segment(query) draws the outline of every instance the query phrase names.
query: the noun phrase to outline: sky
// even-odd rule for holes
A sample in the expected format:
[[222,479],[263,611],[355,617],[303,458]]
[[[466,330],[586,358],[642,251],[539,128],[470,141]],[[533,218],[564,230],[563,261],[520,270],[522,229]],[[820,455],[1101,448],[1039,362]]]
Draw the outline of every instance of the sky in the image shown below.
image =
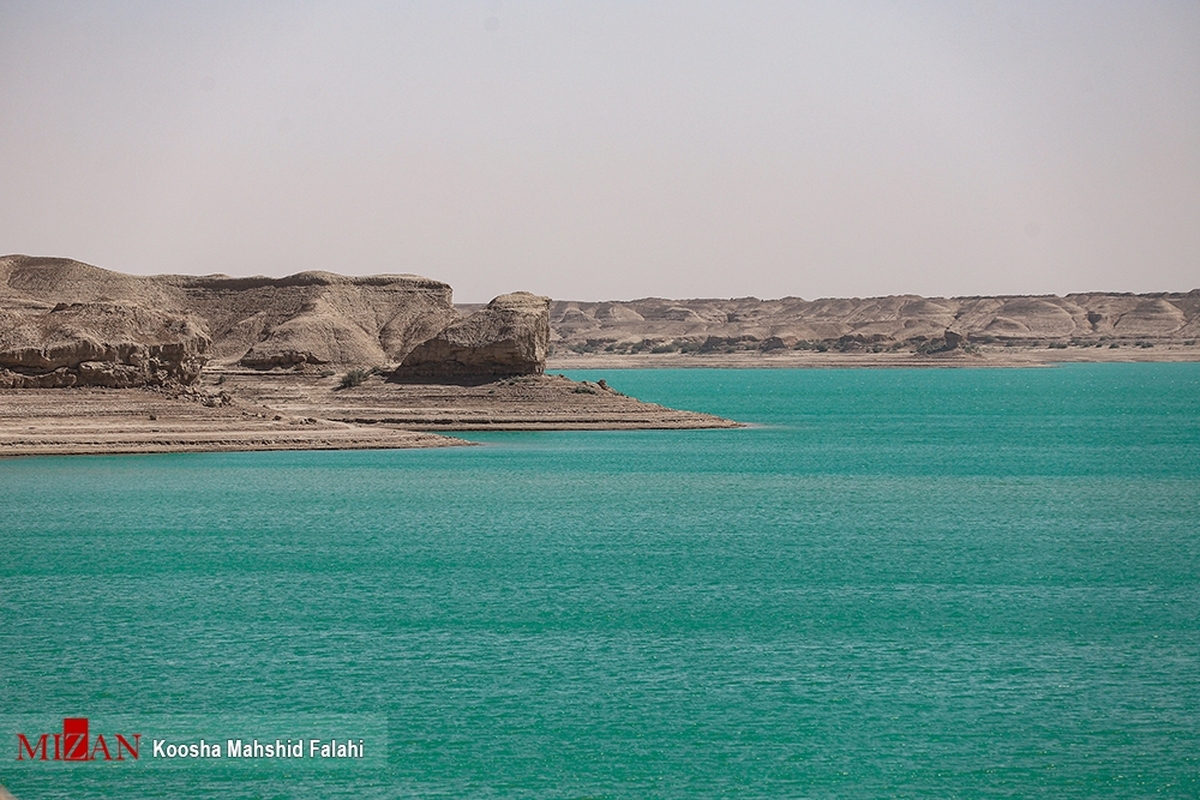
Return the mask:
[[576,300],[678,297],[1059,294],[1080,291],[1185,291],[1200,287],[1200,3],[1192,1],[836,2],[569,2],[77,2],[0,0],[0,252],[64,256],[122,272],[280,276],[313,268],[348,274],[415,273],[449,282],[462,303],[517,289]]

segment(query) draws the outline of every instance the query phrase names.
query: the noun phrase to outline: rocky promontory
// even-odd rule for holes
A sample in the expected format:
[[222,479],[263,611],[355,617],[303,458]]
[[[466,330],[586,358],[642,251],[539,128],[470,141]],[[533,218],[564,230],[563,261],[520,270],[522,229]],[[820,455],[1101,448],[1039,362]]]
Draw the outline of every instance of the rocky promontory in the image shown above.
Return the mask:
[[498,296],[484,308],[448,325],[437,334],[414,348],[392,375],[394,381],[437,379],[464,380],[485,380],[544,372],[549,342],[549,316],[550,298],[522,292]]
[[145,277],[125,275],[67,259],[10,256],[0,258],[0,457],[12,455],[250,450],[408,448],[467,444],[440,433],[473,430],[687,429],[738,427],[735,422],[707,414],[666,408],[625,396],[601,381],[592,384],[544,374],[549,340],[549,298],[523,292],[503,295],[466,315],[454,307],[449,285],[416,275],[345,276],[316,270],[282,278],[166,275]]

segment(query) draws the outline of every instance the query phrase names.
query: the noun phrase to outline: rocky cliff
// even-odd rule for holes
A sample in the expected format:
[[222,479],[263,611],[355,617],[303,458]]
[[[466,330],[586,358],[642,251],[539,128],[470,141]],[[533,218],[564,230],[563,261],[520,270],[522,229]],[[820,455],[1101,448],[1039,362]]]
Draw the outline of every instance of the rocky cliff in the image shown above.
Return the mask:
[[125,304],[95,302],[91,303],[63,303],[47,311],[33,311],[22,314],[0,309],[0,387],[23,388],[51,388],[78,385],[95,385],[119,388],[191,383],[200,375],[210,340],[194,317]]
[[460,318],[452,303],[451,287],[443,283],[414,275],[349,277],[326,272],[308,272],[277,279],[169,275],[145,277],[120,274],[67,259],[13,255],[0,260],[0,386],[145,385],[192,382],[206,361],[257,368],[398,364],[415,347]]
[[680,300],[652,298],[618,302],[553,302],[551,309],[551,349],[558,352],[594,353],[678,352],[689,353],[802,349],[878,352],[884,350],[948,351],[982,344],[1051,347],[1086,346],[1151,346],[1162,343],[1194,344],[1200,336],[1200,291],[1141,295],[1092,293],[1057,296],[1022,296],[927,298],[913,295],[808,301],[798,298],[762,300],[755,298]]
[[412,350],[391,376],[394,381],[437,379],[474,380],[529,374],[540,374],[544,371],[549,341],[549,316],[550,298],[522,292],[498,296],[484,308],[450,325]]
[[306,272],[278,279],[168,276],[159,280],[178,291],[181,305],[192,310],[206,321],[214,339],[214,360],[260,369],[305,365],[375,365],[399,362],[417,345],[459,317],[452,304],[452,290],[447,284],[414,275],[348,277],[326,272]]

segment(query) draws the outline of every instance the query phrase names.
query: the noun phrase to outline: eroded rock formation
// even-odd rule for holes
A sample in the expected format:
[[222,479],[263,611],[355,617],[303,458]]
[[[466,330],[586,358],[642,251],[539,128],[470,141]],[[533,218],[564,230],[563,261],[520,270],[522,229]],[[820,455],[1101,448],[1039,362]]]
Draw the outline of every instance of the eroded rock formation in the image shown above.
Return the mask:
[[485,308],[447,326],[437,334],[413,349],[390,377],[396,381],[444,380],[484,380],[508,376],[543,373],[548,350],[550,299],[522,291],[496,297]]
[[[120,274],[67,259],[9,256],[0,258],[0,334],[13,340],[9,362],[15,373],[32,375],[40,368],[28,363],[30,347],[39,352],[53,340],[53,353],[79,350],[81,363],[109,364],[93,377],[106,385],[124,385],[135,378],[127,368],[143,369],[127,359],[148,364],[148,382],[161,373],[170,381],[187,383],[198,374],[197,359],[264,369],[317,365],[377,365],[398,363],[415,347],[460,317],[453,307],[451,287],[443,283],[414,275],[349,277],[326,272],[305,272],[283,278],[169,275],[145,277]],[[164,338],[168,319],[184,319],[192,327],[178,339]],[[61,304],[82,304],[70,329],[67,317],[47,317]],[[129,323],[112,334],[104,333],[113,315],[127,317]],[[37,378],[53,385],[68,385],[72,379],[62,372],[56,377]],[[76,384],[97,371],[89,367],[82,371],[70,367]],[[182,345],[179,365],[170,365],[174,345]],[[195,335],[207,342],[204,350],[197,350]],[[25,384],[27,379],[9,379],[10,383]]]
[[214,358],[258,369],[304,365],[377,365],[400,362],[412,348],[458,317],[452,303],[452,289],[446,284],[419,276],[405,275],[350,277],[323,272],[309,272],[278,279],[178,278],[185,302],[208,320],[215,341]]
[[84,385],[123,388],[137,386],[186,385],[196,380],[205,362],[210,341],[195,318],[126,304],[93,302],[61,304],[50,310],[19,315],[9,311],[0,312],[0,387],[23,388],[48,388]]

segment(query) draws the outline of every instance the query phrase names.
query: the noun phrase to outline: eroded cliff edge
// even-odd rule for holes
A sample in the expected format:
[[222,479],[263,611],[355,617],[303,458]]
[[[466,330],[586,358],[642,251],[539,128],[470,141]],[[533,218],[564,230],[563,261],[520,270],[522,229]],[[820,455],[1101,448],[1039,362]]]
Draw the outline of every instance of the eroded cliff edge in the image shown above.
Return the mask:
[[306,272],[282,278],[166,275],[145,277],[120,274],[72,260],[13,255],[0,258],[0,386],[21,387],[190,385],[206,364],[261,370],[364,367],[404,364],[412,352],[422,346],[410,372],[429,378],[474,375],[485,377],[540,373],[544,367],[548,336],[548,299],[524,293],[502,296],[488,312],[463,319],[452,303],[452,287],[432,279],[406,274],[350,277],[327,272]]

